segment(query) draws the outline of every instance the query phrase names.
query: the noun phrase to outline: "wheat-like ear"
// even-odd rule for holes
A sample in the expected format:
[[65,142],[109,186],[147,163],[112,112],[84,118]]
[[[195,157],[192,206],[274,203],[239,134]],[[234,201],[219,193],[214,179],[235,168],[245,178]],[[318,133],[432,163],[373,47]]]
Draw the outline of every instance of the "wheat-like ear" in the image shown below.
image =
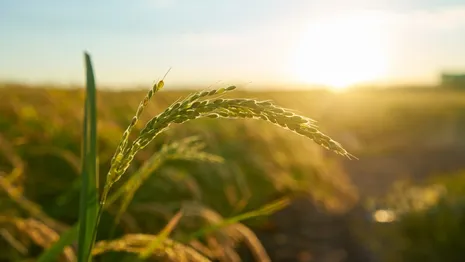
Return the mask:
[[27,212],[34,218],[41,221],[49,227],[61,233],[67,229],[67,226],[61,223],[50,217],[44,212],[41,210],[40,206],[26,198],[22,193],[20,189],[12,184],[8,179],[8,177],[4,176],[4,173],[0,171],[0,189],[6,192],[10,199],[14,201],[17,205]]
[[[144,251],[148,244],[157,240],[157,236],[145,234],[128,234],[121,238],[109,241],[101,241],[95,244],[92,254],[97,255],[111,251],[135,253],[139,254]],[[162,261],[183,262],[209,262],[210,260],[200,254],[192,248],[168,238],[164,238],[160,243],[160,247],[153,252],[152,257],[162,259]]]
[[[7,223],[15,226],[22,234],[27,236],[37,245],[45,249],[49,248],[55,242],[59,240],[59,234],[55,231],[43,223],[39,221],[32,218],[25,219],[14,217],[4,217],[0,217],[0,222]],[[63,251],[60,261],[76,261],[76,257],[74,252],[71,247],[66,247]]]
[[107,207],[114,203],[119,198],[123,199],[120,204],[118,212],[115,218],[115,224],[117,224],[123,214],[126,210],[132,200],[135,193],[145,181],[149,178],[151,174],[161,166],[165,161],[170,160],[179,159],[195,161],[216,162],[222,162],[224,159],[216,155],[210,154],[202,151],[205,145],[199,141],[198,137],[193,136],[182,139],[163,146],[161,150],[153,155],[150,159],[146,161],[140,169],[133,174],[131,176],[121,187],[108,198],[106,205]]
[[141,131],[138,137],[129,146],[126,141],[123,147],[118,149],[112,162],[102,196],[103,203],[109,190],[114,183],[120,179],[129,166],[137,152],[145,147],[157,136],[168,128],[173,124],[180,124],[191,120],[203,118],[217,118],[236,119],[243,118],[258,119],[266,121],[287,129],[297,134],[310,138],[319,145],[336,153],[350,158],[354,158],[351,154],[346,151],[340,144],[321,132],[315,125],[315,121],[307,117],[298,115],[287,109],[278,106],[269,101],[259,101],[251,99],[211,99],[201,100],[208,97],[234,90],[234,86],[208,91],[197,92],[180,101],[173,104],[163,112],[150,120]]
[[13,168],[6,178],[10,183],[14,183],[18,181],[22,178],[23,178],[24,174],[23,172],[25,168],[25,165],[22,159],[16,153],[13,147],[4,136],[0,134],[0,153],[3,155],[4,159],[11,163],[11,165]]
[[[255,234],[247,227],[243,224],[236,221],[237,217],[235,218],[225,220],[219,213],[198,203],[186,202],[182,205],[186,216],[195,216],[200,217],[206,221],[210,225],[217,226],[219,230],[215,231],[215,240],[210,238],[209,245],[212,250],[210,250],[209,254],[216,254],[216,256],[221,256],[221,258],[233,260],[237,255],[234,250],[238,242],[244,241],[247,246],[254,256],[256,261],[265,262],[271,261],[265,249]],[[251,215],[251,217],[272,212],[274,207],[272,203],[269,208],[265,206],[260,210]],[[222,250],[228,252],[218,252],[218,247]],[[218,241],[219,246],[215,246]]]
[[112,159],[112,164],[116,161],[118,161],[118,157],[120,156],[120,153],[126,150],[129,140],[129,136],[132,130],[135,126],[139,120],[142,113],[150,100],[156,92],[157,92],[164,87],[164,81],[162,80],[157,83],[153,85],[152,89],[150,89],[144,98],[140,103],[137,109],[136,114],[132,119],[129,125],[123,133],[121,140]]

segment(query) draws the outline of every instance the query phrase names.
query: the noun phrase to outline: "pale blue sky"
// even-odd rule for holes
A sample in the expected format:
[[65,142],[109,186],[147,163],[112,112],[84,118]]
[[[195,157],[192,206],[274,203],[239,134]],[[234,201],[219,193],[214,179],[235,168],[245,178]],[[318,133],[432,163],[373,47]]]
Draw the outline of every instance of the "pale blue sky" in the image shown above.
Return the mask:
[[230,84],[253,83],[248,86],[272,84],[295,83],[350,84],[364,81],[396,83],[401,82],[414,82],[431,83],[435,81],[440,70],[465,70],[465,0],[427,0],[423,1],[385,0],[328,0],[324,1],[302,0],[249,0],[222,1],[216,0],[140,0],[126,1],[116,0],[82,1],[34,0],[1,0],[0,8],[0,80],[36,82],[53,82],[66,84],[83,82],[82,51],[87,49],[93,57],[98,82],[103,85],[127,86],[134,85],[146,85],[163,75],[168,68],[173,67],[166,82],[174,85],[191,83],[208,85],[219,81]]

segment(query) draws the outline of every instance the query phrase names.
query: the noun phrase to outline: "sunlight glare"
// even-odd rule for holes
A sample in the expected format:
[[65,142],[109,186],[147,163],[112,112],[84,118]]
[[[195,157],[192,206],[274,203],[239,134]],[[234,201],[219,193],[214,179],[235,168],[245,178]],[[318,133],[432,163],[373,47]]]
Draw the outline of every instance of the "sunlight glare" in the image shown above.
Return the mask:
[[310,23],[307,31],[303,33],[300,41],[297,45],[293,58],[292,69],[298,80],[310,84],[326,85],[336,89],[342,89],[355,84],[377,80],[386,74],[388,63],[386,32],[383,26],[382,19],[375,14],[365,13],[356,13],[352,14],[316,20]]
[[376,210],[378,211],[374,212],[373,217],[376,222],[383,223],[388,223],[392,222],[396,220],[396,215],[393,211],[389,210]]

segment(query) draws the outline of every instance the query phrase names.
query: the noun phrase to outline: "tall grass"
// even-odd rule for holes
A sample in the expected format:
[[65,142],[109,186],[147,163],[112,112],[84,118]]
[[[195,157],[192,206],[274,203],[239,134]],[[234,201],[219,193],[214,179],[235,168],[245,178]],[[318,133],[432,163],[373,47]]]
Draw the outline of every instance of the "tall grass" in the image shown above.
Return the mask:
[[[189,163],[184,161],[167,162],[151,173],[135,194],[118,225],[115,239],[120,239],[124,234],[149,233],[154,237],[181,207],[186,215],[187,210],[183,202],[187,200],[200,202],[205,207],[217,212],[225,219],[255,209],[277,196],[298,193],[304,193],[323,201],[325,207],[333,203],[350,208],[351,195],[340,187],[348,184],[339,168],[344,159],[332,159],[302,137],[294,136],[288,132],[259,121],[221,121],[207,119],[185,125],[163,133],[136,156],[127,173],[111,190],[99,231],[99,240],[113,241],[108,232],[123,198],[119,198],[110,206],[112,195],[127,186],[125,182],[137,176],[138,171],[164,143],[195,134],[207,143],[207,151],[223,156],[227,161],[222,164]],[[78,89],[54,89],[49,86],[22,86],[5,84],[0,90],[0,97],[4,98],[0,106],[0,176],[9,183],[0,183],[0,213],[25,218],[35,218],[62,236],[59,243],[74,244],[78,231],[74,225],[69,232],[66,224],[77,222],[79,185],[75,191],[71,185],[73,180],[78,177],[81,132],[82,103],[85,93]],[[457,151],[441,153],[441,157],[431,157],[431,150],[462,147],[463,115],[465,96],[463,92],[417,90],[359,91],[337,94],[309,91],[248,92],[239,90],[220,98],[253,96],[261,100],[271,99],[280,104],[321,119],[331,134],[345,139],[352,150],[365,157],[365,163],[349,163],[347,172],[351,174],[351,166],[365,165],[367,175],[381,169],[389,171],[384,176],[394,181],[397,169],[390,169],[382,159],[396,156],[406,168],[416,174],[419,166],[410,164],[420,156],[430,160],[424,163],[449,162],[457,155]],[[99,91],[99,141],[100,173],[105,174],[122,134],[144,94],[138,91],[115,92],[111,91]],[[192,247],[212,260],[220,245],[227,245],[229,230],[216,229],[205,238],[185,242],[184,234],[190,234],[206,227],[184,214],[169,238]],[[10,261],[36,256],[38,247],[19,231],[3,222],[0,226],[1,242],[0,260]],[[180,96],[185,96],[187,91],[168,91],[152,97],[157,103],[150,102],[140,120],[143,124],[153,116],[164,109]],[[371,176],[356,176],[354,181],[364,193],[381,192],[391,182]],[[39,211],[66,226],[64,231],[56,230]],[[107,253],[94,258],[126,258],[134,255]],[[141,124],[134,127],[131,138],[138,135]],[[418,230],[426,234],[432,231],[426,226]],[[378,240],[383,239],[371,230],[369,234]],[[421,173],[430,171],[427,166],[421,166]],[[37,204],[28,212],[28,202]],[[55,202],[59,196],[65,196],[60,204]],[[438,227],[438,235],[445,233],[444,228]],[[292,248],[293,241],[283,249]],[[423,241],[412,242],[421,245]],[[356,173],[363,170],[356,168]]]
[[[158,136],[174,125],[181,124],[197,119],[208,118],[239,119],[254,119],[268,122],[297,134],[311,139],[317,144],[340,155],[351,159],[355,158],[338,143],[320,131],[313,120],[307,117],[297,114],[290,110],[276,105],[271,101],[263,101],[243,98],[229,99],[222,99],[217,96],[236,90],[235,86],[204,91],[196,92],[172,104],[161,113],[150,119],[145,125],[136,138],[130,141],[131,132],[139,121],[144,110],[155,93],[164,87],[164,78],[156,83],[149,91],[140,103],[135,115],[124,132],[113,156],[100,197],[98,196],[97,151],[95,81],[90,57],[86,52],[85,56],[87,83],[84,113],[82,154],[81,191],[80,196],[79,225],[75,225],[56,244],[43,254],[41,262],[45,256],[50,258],[50,250],[56,252],[70,243],[76,229],[79,228],[77,257],[79,262],[85,262],[90,261],[92,254],[98,254],[107,250],[121,249],[121,247],[141,253],[141,257],[146,257],[155,251],[170,256],[182,255],[180,251],[174,251],[166,246],[160,249],[168,239],[169,234],[182,217],[180,212],[157,237],[146,237],[142,235],[127,236],[115,242],[102,242],[94,249],[100,219],[109,199],[112,203],[121,193],[116,193],[115,197],[111,197],[110,193],[113,187],[125,174],[137,153],[148,145]],[[216,225],[199,231],[192,236],[196,237],[249,218],[263,215],[277,209],[271,206],[222,221],[217,221]],[[142,170],[142,175],[135,173],[133,179],[129,178],[122,188],[129,194],[117,216],[118,220],[133,195],[144,179],[150,173]],[[132,248],[130,243],[144,243],[142,249]],[[189,249],[180,244],[180,248],[189,254]],[[151,170],[150,164],[144,169]]]

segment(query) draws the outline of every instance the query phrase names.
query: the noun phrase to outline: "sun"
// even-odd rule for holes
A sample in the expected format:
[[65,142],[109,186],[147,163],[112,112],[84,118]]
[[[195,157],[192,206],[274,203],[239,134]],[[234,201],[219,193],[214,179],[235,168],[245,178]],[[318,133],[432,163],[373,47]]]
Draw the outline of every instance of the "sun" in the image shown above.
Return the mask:
[[362,13],[352,13],[354,14],[341,15],[312,21],[306,31],[302,33],[292,58],[292,71],[299,81],[311,84],[325,85],[335,89],[342,89],[360,83],[374,81],[383,77],[386,73],[388,64],[387,43],[382,22],[376,14]]

